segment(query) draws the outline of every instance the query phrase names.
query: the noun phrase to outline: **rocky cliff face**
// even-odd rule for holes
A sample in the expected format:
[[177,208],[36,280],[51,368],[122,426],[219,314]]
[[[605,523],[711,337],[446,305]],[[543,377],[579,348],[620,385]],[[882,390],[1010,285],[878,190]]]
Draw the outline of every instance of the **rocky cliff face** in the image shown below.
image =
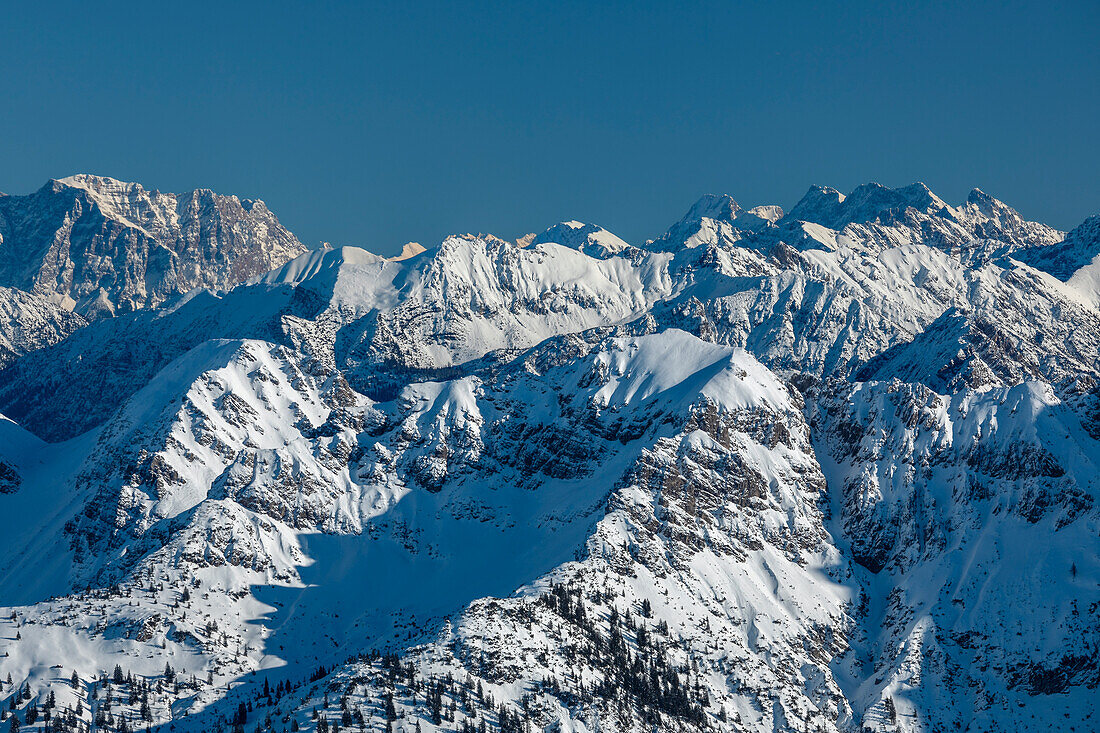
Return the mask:
[[33,195],[0,197],[0,284],[44,296],[90,319],[158,305],[173,296],[200,287],[225,290],[307,251],[261,201],[243,200],[202,189],[183,194],[168,194],[100,176],[79,175],[49,182]]
[[450,237],[438,247],[395,262],[350,248],[309,253],[225,293],[203,292],[157,307],[98,321],[12,361],[0,374],[0,410],[19,421],[0,423],[0,531],[9,563],[0,575],[0,635],[8,640],[0,670],[44,699],[53,690],[65,726],[172,724],[179,730],[288,729],[651,731],[1094,729],[1100,567],[1094,554],[1100,495],[1100,321],[1082,265],[1070,273],[1058,247],[1080,249],[1087,226],[1067,239],[978,191],[954,208],[919,184],[894,191],[870,184],[848,195],[816,187],[785,217],[777,207],[742,208],[728,196],[706,196],[661,238],[631,246],[597,226],[566,222],[521,245],[486,236]]

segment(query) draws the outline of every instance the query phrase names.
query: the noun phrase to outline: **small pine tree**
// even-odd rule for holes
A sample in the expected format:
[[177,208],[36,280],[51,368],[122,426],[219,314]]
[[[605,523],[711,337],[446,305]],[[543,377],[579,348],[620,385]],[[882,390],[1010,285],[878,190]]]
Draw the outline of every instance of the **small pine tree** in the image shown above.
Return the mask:
[[892,724],[897,723],[897,712],[892,697],[886,697],[884,703],[885,708],[889,719]]
[[71,688],[75,690],[79,687],[80,681],[79,677],[77,673],[74,668],[70,680],[70,684]]
[[247,722],[247,709],[245,703],[241,702],[239,705],[235,716],[233,722],[235,725],[242,726]]

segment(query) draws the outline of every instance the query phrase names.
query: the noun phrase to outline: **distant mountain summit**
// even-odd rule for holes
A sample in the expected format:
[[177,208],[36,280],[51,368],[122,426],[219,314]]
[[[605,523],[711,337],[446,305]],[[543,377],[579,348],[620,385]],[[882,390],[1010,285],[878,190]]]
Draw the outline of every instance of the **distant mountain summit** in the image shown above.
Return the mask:
[[43,296],[90,319],[158,305],[174,295],[199,287],[225,289],[280,265],[307,250],[280,222],[262,201],[221,195],[204,188],[180,194],[165,193],[106,177],[82,174],[48,182],[33,195],[0,197],[0,284]]

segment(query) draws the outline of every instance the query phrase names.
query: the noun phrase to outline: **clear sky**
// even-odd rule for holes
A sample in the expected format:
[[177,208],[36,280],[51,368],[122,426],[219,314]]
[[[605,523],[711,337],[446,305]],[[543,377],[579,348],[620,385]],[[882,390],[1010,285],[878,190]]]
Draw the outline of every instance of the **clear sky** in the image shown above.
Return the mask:
[[14,194],[36,190],[48,178],[88,171],[171,191],[202,187],[263,199],[307,245],[323,240],[391,253],[409,239],[432,245],[450,232],[487,231],[511,238],[571,218],[600,223],[631,241],[657,236],[703,192],[729,192],[745,206],[775,202],[789,209],[813,182],[849,190],[870,179],[893,187],[921,179],[952,203],[977,186],[1017,207],[1023,215],[1069,229],[1100,208],[1100,6],[1098,2],[651,3],[645,2],[438,4],[367,2],[353,4],[156,2],[139,3],[8,2],[0,14],[0,190]]

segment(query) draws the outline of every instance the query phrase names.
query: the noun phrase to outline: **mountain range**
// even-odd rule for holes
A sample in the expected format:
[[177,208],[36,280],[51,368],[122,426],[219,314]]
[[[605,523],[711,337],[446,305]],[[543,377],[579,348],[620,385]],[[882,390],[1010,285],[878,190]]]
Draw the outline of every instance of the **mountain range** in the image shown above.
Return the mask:
[[632,244],[595,224],[569,220],[518,240],[464,234],[388,259],[356,247],[306,249],[262,203],[202,190],[172,195],[98,176],[57,179],[30,196],[0,196],[0,538],[0,716],[25,730],[298,731],[903,731],[1099,730],[1100,614],[1100,215],[1067,233],[1030,220],[979,189],[953,206],[919,183],[893,190],[871,182],[848,193],[814,185],[790,211],[706,194],[663,234]]

